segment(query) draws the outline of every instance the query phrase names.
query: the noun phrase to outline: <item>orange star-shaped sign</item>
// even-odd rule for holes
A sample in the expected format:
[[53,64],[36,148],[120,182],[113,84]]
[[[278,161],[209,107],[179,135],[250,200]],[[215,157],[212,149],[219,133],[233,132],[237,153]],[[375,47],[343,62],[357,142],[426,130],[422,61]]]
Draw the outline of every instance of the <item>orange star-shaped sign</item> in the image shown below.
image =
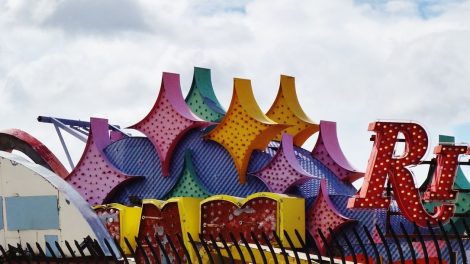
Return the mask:
[[272,139],[284,129],[288,126],[276,123],[265,115],[261,110],[256,102],[253,94],[250,80],[234,78],[234,89],[232,99],[228,110],[226,114],[219,124],[206,136],[206,138],[217,142],[223,146],[230,154],[234,162],[240,178],[240,183],[245,183],[247,169],[251,154],[255,149],[264,150]]
[[[299,146],[300,147],[308,138],[319,130],[319,126],[312,121],[304,112],[298,100],[295,85],[295,78],[285,75],[281,75],[280,85],[276,99],[266,114],[271,119],[279,123],[291,125],[291,126],[285,129],[284,132],[293,136],[294,136],[294,145]],[[282,135],[278,135],[276,139],[280,141]]]

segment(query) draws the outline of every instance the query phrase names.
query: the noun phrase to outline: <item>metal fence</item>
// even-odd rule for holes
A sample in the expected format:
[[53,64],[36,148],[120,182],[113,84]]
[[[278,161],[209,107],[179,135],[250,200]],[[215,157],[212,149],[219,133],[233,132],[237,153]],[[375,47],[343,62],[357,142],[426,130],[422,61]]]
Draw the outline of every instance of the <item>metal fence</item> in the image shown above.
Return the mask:
[[[292,235],[284,231],[285,242],[283,243],[277,234],[251,233],[249,237],[245,237],[242,233],[235,235],[231,232],[228,237],[199,234],[198,238],[188,234],[186,242],[181,234],[167,234],[151,237],[131,238],[137,242],[135,247],[131,246],[130,238],[124,238],[122,246],[116,241],[103,241],[108,250],[103,250],[97,241],[86,237],[82,242],[74,241],[63,241],[67,248],[62,248],[57,242],[50,244],[46,242],[43,248],[39,243],[33,244],[0,246],[0,263],[131,263],[135,262],[148,264],[152,263],[208,263],[212,264],[229,263],[349,263],[468,263],[466,252],[470,244],[470,230],[467,221],[462,221],[466,231],[464,235],[458,233],[455,223],[451,220],[450,224],[452,232],[446,232],[441,223],[437,229],[430,226],[424,229],[416,226],[412,232],[408,232],[403,224],[399,225],[402,232],[398,233],[394,229],[388,227],[384,230],[377,225],[371,228],[365,226],[349,228],[347,232],[325,234],[318,230],[325,249],[325,254],[320,254],[319,247],[310,236],[305,241],[297,230]],[[300,242],[301,248],[294,248],[293,238]],[[105,256],[104,251],[108,251],[112,253]],[[123,258],[125,252],[130,252]],[[328,242],[327,237],[332,238]]]

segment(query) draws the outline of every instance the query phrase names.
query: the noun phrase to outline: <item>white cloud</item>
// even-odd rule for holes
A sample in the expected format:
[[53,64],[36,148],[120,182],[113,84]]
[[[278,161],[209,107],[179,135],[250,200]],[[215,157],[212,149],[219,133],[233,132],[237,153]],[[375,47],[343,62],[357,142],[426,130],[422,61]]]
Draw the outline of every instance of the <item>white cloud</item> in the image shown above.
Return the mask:
[[149,28],[144,21],[142,12],[139,5],[135,2],[130,0],[103,0],[99,1],[89,0],[75,0],[73,1],[63,1],[59,2],[52,13],[43,21],[43,25],[59,28],[69,33],[77,32],[86,33],[93,33],[97,35],[106,35],[112,33],[123,31],[144,31]]
[[[432,142],[436,143],[437,133],[452,132],[452,127],[467,122],[469,114],[470,60],[470,3],[453,1],[449,4],[433,3],[431,16],[422,16],[422,2],[386,1],[383,9],[366,2],[324,1],[298,1],[294,3],[280,0],[236,2],[180,1],[87,1],[5,1],[0,11],[0,113],[2,128],[15,127],[25,129],[42,140],[63,157],[52,127],[36,123],[35,117],[42,114],[86,120],[89,116],[109,117],[112,123],[131,125],[145,115],[155,99],[162,71],[181,72],[183,91],[189,90],[193,65],[212,68],[216,92],[225,106],[229,105],[233,76],[252,78],[256,98],[264,110],[268,109],[274,98],[279,84],[279,74],[295,75],[301,104],[313,119],[333,120],[338,122],[341,143],[347,155],[358,168],[365,169],[371,145],[367,125],[378,118],[414,120],[422,122],[429,130]],[[76,147],[76,155],[80,154],[80,147]]]

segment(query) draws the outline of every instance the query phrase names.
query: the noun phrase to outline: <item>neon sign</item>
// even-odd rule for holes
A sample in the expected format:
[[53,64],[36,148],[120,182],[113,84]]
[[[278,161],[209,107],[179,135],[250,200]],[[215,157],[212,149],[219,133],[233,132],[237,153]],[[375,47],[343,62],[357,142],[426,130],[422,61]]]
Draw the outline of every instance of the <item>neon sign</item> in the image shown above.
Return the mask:
[[[374,122],[369,125],[369,131],[374,131],[376,135],[374,144],[365,175],[363,186],[357,194],[348,200],[348,208],[376,208],[385,209],[390,206],[391,197],[387,196],[385,190],[387,177],[392,188],[392,193],[404,217],[420,226],[427,226],[428,221],[431,225],[437,225],[439,221],[446,222],[453,216],[455,209],[454,203],[458,192],[452,189],[456,174],[459,155],[467,153],[467,146],[449,145],[439,145],[433,150],[437,157],[437,166],[431,183],[422,198],[414,182],[413,175],[409,167],[420,163],[428,148],[428,137],[423,127],[415,123],[381,122]],[[405,149],[403,155],[397,156],[393,153],[400,133],[404,136]],[[423,201],[427,202],[436,201],[442,201],[441,205],[435,207],[432,213],[428,212],[423,205]]]

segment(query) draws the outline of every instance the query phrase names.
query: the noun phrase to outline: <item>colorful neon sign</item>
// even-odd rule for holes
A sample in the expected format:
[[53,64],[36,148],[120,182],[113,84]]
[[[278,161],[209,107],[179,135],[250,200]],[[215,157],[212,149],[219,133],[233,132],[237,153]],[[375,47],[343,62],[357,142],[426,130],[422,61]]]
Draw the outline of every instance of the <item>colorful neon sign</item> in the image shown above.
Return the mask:
[[[452,187],[455,179],[459,155],[466,153],[468,147],[453,145],[438,145],[433,152],[437,155],[437,167],[432,181],[422,198],[415,184],[412,173],[408,167],[420,163],[428,148],[428,137],[423,127],[415,123],[381,122],[374,122],[369,125],[369,131],[374,131],[376,135],[374,144],[366,171],[363,185],[359,192],[348,201],[348,208],[378,208],[385,209],[389,207],[391,199],[385,192],[387,177],[392,188],[392,193],[403,215],[409,220],[420,226],[426,226],[428,222],[432,225],[437,225],[438,221],[446,222],[453,216],[455,209],[454,203],[457,193]],[[403,155],[397,156],[393,153],[400,133],[404,136],[405,149]],[[441,205],[435,207],[432,214],[427,211],[423,205],[422,201],[428,202],[435,201],[442,201]]]

